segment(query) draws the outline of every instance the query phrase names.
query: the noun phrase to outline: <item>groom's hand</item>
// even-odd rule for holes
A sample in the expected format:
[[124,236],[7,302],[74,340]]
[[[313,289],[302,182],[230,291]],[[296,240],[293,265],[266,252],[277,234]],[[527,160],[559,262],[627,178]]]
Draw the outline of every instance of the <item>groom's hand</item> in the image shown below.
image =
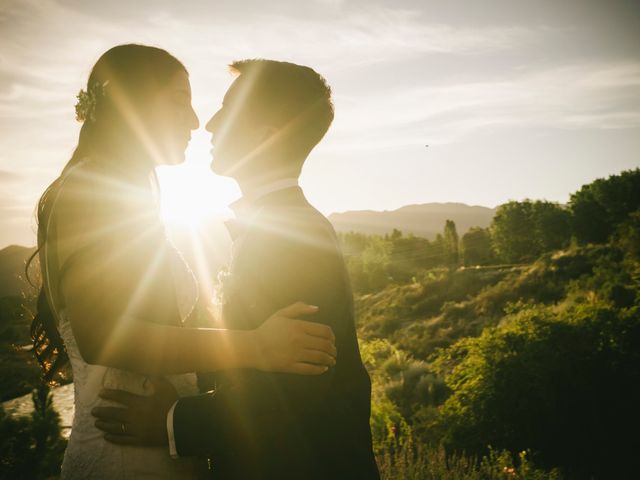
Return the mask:
[[96,417],[95,426],[104,432],[106,441],[118,444],[153,446],[166,445],[168,441],[167,432],[167,414],[171,407],[178,398],[175,388],[165,378],[156,378],[151,381],[154,386],[154,393],[149,396],[142,396],[119,390],[104,389],[98,394],[101,398],[121,404],[125,408],[113,407],[97,407],[91,410],[92,415]]

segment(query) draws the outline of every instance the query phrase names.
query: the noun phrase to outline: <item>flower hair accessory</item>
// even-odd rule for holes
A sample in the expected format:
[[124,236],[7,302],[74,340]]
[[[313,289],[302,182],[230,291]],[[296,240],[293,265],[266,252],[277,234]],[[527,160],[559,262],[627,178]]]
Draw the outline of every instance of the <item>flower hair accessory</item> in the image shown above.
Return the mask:
[[77,95],[78,102],[75,104],[76,120],[82,122],[88,121],[93,122],[95,121],[95,117],[96,105],[99,98],[105,96],[105,88],[109,82],[108,80],[103,83],[95,83],[86,90],[81,89]]

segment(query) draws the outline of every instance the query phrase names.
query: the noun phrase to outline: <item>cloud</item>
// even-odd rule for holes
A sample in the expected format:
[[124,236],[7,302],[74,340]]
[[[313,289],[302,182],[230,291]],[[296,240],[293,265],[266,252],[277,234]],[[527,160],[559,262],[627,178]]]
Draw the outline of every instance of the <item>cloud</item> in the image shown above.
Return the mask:
[[21,175],[18,174],[12,171],[4,170],[0,170],[0,183],[11,183],[21,179]]
[[73,119],[76,93],[84,84],[92,64],[104,50],[116,44],[131,41],[165,46],[189,66],[194,84],[195,109],[210,115],[231,80],[224,65],[236,58],[261,56],[284,59],[312,65],[326,75],[346,74],[365,65],[385,64],[402,61],[407,62],[430,55],[471,55],[516,48],[537,41],[541,29],[515,26],[472,28],[428,23],[420,9],[401,9],[372,4],[349,7],[350,3],[332,2],[331,9],[321,2],[314,4],[320,15],[308,16],[302,8],[294,18],[271,8],[234,9],[207,2],[194,2],[192,9],[182,9],[178,16],[172,3],[161,2],[121,3],[102,8],[81,2],[46,0],[26,0],[0,4],[0,20],[4,50],[0,54],[0,126],[7,135],[0,143],[0,155],[33,165],[44,162],[43,167],[55,170],[73,147],[77,129]]
[[[611,47],[616,53],[598,57],[596,45],[610,41],[573,17],[574,7],[547,8],[496,1],[462,7],[434,2],[373,0],[316,0],[312,2],[285,0],[268,4],[258,1],[200,0],[184,3],[159,0],[88,2],[81,0],[0,0],[0,132],[0,176],[7,207],[28,208],[25,225],[39,194],[60,170],[74,148],[79,126],[74,120],[75,95],[85,82],[92,64],[108,47],[133,41],[165,47],[183,61],[191,72],[196,112],[211,115],[231,80],[225,65],[237,58],[268,57],[311,65],[328,78],[334,90],[337,112],[334,126],[318,150],[318,155],[368,158],[376,152],[437,143],[460,144],[477,132],[488,130],[506,134],[515,129],[545,127],[575,131],[640,128],[640,58]],[[359,176],[342,162],[340,174],[348,179]],[[390,171],[371,169],[371,175],[387,178]],[[558,20],[558,10],[566,10],[564,20]]]
[[449,143],[480,129],[494,128],[543,127],[567,129],[623,129],[640,127],[640,98],[636,95],[640,85],[640,62],[605,64],[583,64],[550,68],[543,70],[520,70],[502,78],[444,81],[439,84],[426,85],[379,95],[376,91],[366,96],[336,98],[337,112],[332,139],[332,149],[363,150],[379,148],[390,148],[427,143]]
[[195,26],[192,20],[160,13],[151,17],[150,22],[160,29],[175,32],[176,37],[188,42],[194,38],[194,26],[198,31],[197,44],[190,45],[201,53],[223,58],[258,55],[317,62],[329,67],[408,59],[429,54],[455,54],[460,55],[479,54],[513,48],[525,44],[535,42],[548,31],[547,27],[535,28],[516,26],[472,28],[430,23],[425,20],[423,13],[417,10],[405,10],[372,5],[365,9],[338,14],[331,18],[320,21],[316,18],[292,18],[263,12],[246,22],[228,22],[224,18],[202,19]]

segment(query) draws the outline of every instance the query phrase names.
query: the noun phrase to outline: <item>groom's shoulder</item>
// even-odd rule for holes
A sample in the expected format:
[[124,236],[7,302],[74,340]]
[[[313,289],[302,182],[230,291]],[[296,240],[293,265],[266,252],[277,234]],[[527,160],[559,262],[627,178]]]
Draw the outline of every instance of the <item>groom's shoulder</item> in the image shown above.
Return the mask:
[[318,247],[335,251],[337,247],[336,233],[330,221],[317,209],[306,200],[298,198],[294,201],[262,209],[256,216],[256,223],[262,231],[267,232],[270,236],[274,236],[287,243],[294,244],[310,248]]

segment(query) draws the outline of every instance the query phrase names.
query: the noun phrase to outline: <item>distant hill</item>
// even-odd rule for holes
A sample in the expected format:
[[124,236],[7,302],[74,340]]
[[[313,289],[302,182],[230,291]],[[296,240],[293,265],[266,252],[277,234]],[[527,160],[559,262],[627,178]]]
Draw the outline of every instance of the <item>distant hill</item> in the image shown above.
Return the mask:
[[443,230],[446,219],[453,220],[456,224],[457,230],[460,236],[473,226],[488,227],[495,213],[495,209],[479,206],[471,206],[460,203],[427,203],[429,204],[411,205],[402,207],[396,210],[388,211],[350,211],[332,214],[328,217],[336,230],[342,232],[355,231],[368,234],[384,234],[389,233],[395,228],[406,234],[410,233],[432,239]]
[[25,292],[33,293],[34,289],[30,286],[26,280],[24,272],[26,260],[35,252],[35,247],[25,247],[16,245],[12,245],[0,250],[0,298],[11,295],[19,295]]

